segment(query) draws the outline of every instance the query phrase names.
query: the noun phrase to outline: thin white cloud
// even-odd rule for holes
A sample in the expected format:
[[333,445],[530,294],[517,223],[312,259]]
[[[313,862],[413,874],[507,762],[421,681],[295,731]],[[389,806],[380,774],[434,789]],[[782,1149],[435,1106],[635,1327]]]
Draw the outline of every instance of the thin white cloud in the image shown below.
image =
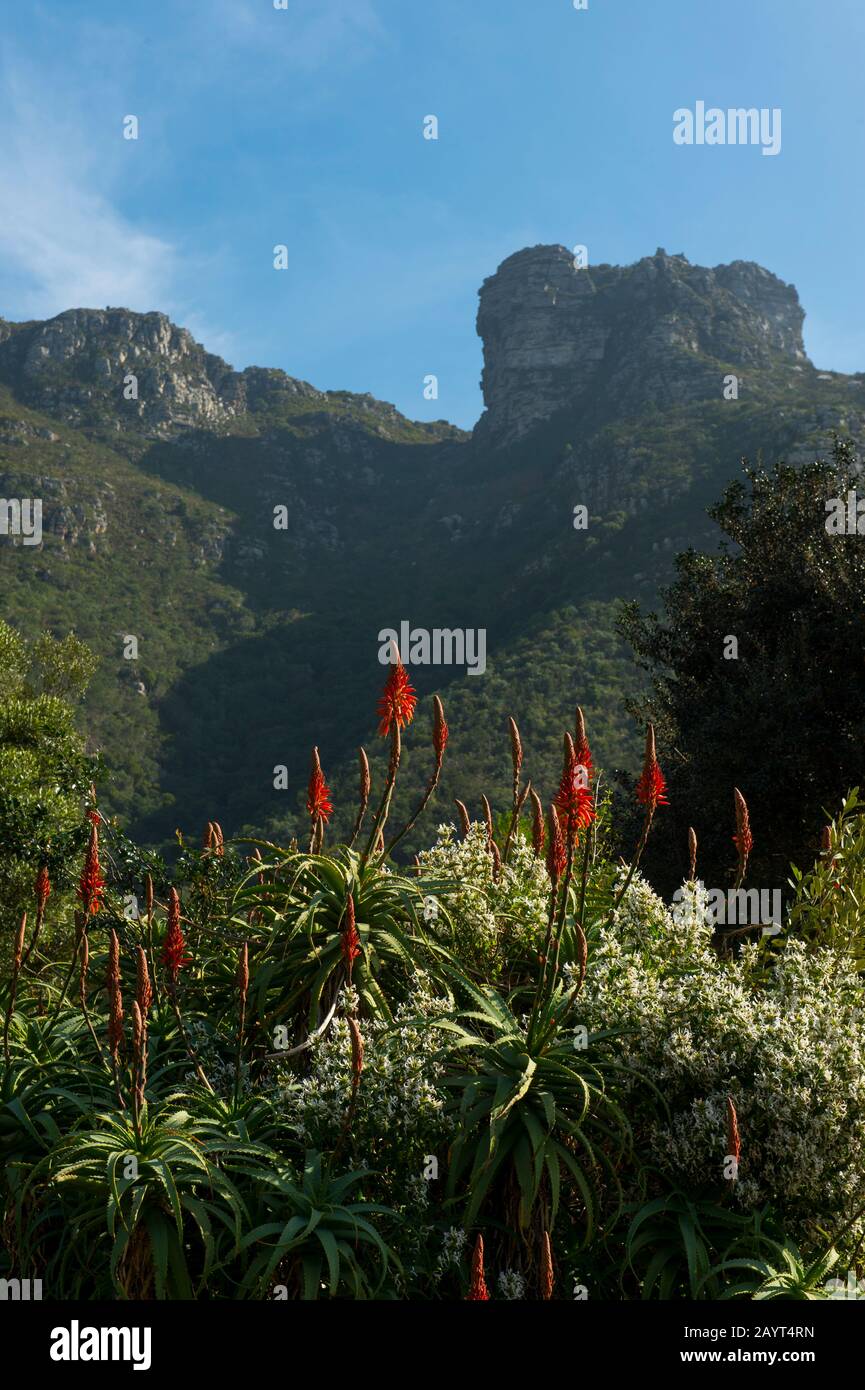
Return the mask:
[[316,71],[336,61],[353,65],[368,58],[386,40],[386,31],[371,0],[290,0],[287,9],[274,10],[272,0],[207,0],[206,11],[202,16],[207,34],[222,47],[227,41],[272,53],[280,65],[306,71]]
[[[66,93],[7,55],[3,74],[2,137],[0,141],[0,281],[3,297],[0,313],[44,318],[71,306],[102,307],[111,303],[146,311],[164,304],[177,274],[176,249],[163,238],[133,225],[119,210],[112,199],[112,171],[106,159],[97,164],[94,143],[88,138],[87,119]],[[13,293],[14,306],[6,300]]]

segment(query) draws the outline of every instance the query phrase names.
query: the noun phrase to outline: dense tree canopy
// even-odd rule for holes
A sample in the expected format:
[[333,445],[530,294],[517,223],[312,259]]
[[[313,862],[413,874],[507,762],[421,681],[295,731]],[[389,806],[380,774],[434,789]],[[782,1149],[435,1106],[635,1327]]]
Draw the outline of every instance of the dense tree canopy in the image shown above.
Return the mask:
[[[724,886],[735,862],[732,834],[733,786],[740,787],[749,804],[755,842],[750,881],[769,887],[784,887],[790,860],[801,864],[812,858],[827,811],[834,814],[846,789],[862,783],[865,758],[865,539],[858,531],[838,534],[830,522],[838,508],[826,504],[856,492],[858,469],[849,445],[837,442],[833,459],[798,468],[778,464],[772,471],[744,466],[745,481],[734,482],[711,513],[726,535],[716,556],[688,551],[677,558],[677,579],[664,593],[666,617],[641,613],[637,605],[627,605],[620,626],[652,680],[652,692],[641,712],[655,719],[671,789],[667,836],[676,836],[682,862],[688,826],[693,825],[701,842],[700,876]],[[667,850],[659,836],[655,857]]]
[[8,936],[22,910],[30,904],[34,875],[42,864],[48,865],[52,881],[62,887],[68,878],[67,860],[83,843],[82,799],[95,772],[95,761],[86,754],[84,740],[75,727],[74,705],[82,696],[97,664],[90,650],[72,634],[59,641],[46,632],[30,647],[14,629],[0,620],[0,874],[4,935]]

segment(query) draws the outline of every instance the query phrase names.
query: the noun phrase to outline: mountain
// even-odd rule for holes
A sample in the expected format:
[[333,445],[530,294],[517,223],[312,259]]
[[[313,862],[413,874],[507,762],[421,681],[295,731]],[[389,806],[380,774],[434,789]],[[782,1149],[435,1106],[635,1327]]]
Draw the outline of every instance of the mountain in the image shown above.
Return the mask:
[[[578,268],[564,246],[537,246],[510,256],[481,287],[477,325],[484,349],[484,412],[471,435],[443,422],[417,423],[370,396],[318,390],[275,369],[234,370],[161,314],[74,308],[46,322],[0,323],[0,495],[42,500],[43,543],[0,535],[3,615],[27,633],[74,628],[102,658],[82,719],[109,766],[101,800],[138,836],[161,845],[215,817],[228,833],[254,828],[282,835],[303,831],[302,793],[313,743],[335,788],[337,830],[351,821],[356,748],[379,750],[374,707],[383,680],[379,632],[408,621],[413,628],[486,631],[486,668],[474,675],[455,665],[412,666],[412,678],[423,698],[438,690],[445,700],[458,776],[446,772],[438,804],[446,816],[455,794],[476,810],[482,790],[503,810],[510,792],[505,716],[517,716],[526,749],[526,770],[546,795],[557,773],[561,738],[578,700],[585,708],[597,760],[609,768],[632,762],[640,744],[622,707],[638,677],[612,626],[618,598],[653,601],[678,549],[716,544],[705,510],[737,472],[740,456],[800,461],[828,451],[833,431],[865,442],[865,376],[818,372],[805,353],[797,291],[753,262],[703,268],[661,250],[631,266]],[[403,799],[415,796],[428,774],[428,713],[407,739]],[[579,506],[587,508],[587,528],[574,527]]]

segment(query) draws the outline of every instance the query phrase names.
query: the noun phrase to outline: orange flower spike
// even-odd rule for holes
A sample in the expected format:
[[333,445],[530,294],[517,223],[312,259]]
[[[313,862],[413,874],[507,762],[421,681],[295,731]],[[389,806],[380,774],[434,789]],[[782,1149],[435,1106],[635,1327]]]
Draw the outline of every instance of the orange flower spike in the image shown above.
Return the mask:
[[471,1279],[469,1291],[466,1297],[466,1301],[489,1301],[490,1297],[485,1280],[484,1257],[484,1245],[482,1235],[478,1234],[473,1251],[471,1267]]
[[636,789],[636,798],[646,807],[651,815],[658,806],[669,804],[666,795],[666,783],[657,760],[654,727],[649,723],[647,731],[643,770]]
[[95,915],[101,911],[103,905],[102,896],[106,885],[102,874],[99,856],[98,826],[94,823],[91,828],[90,838],[84,866],[79,882],[77,894],[87,915]]
[[449,729],[445,717],[442,703],[439,697],[435,696],[433,700],[434,715],[433,720],[433,745],[436,762],[436,769],[440,771],[449,736]]
[[396,659],[392,664],[381,696],[378,703],[379,725],[379,733],[383,738],[390,732],[392,724],[396,724],[397,728],[406,728],[413,718],[417,697],[415,690],[411,683],[394,644],[394,654]]
[[163,946],[162,959],[172,985],[176,985],[180,969],[191,962],[191,957],[186,955],[186,945],[180,922],[181,906],[176,889],[172,887],[169,894],[168,928]]
[[307,811],[313,823],[319,820],[327,822],[333,810],[332,795],[321,768],[318,749],[316,746],[312,751],[311,769],[307,794]]
[[739,874],[740,880],[744,875],[748,860],[753,844],[753,837],[751,832],[748,808],[744,798],[739,789],[734,787],[734,803],[736,823],[736,833],[733,837],[739,856]]

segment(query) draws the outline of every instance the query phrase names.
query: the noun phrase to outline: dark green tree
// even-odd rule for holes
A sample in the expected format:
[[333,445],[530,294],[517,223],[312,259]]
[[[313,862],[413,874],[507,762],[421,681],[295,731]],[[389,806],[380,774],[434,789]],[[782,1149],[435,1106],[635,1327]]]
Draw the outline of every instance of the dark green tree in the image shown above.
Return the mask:
[[693,824],[701,844],[697,873],[713,886],[728,886],[736,861],[733,833],[733,786],[739,786],[750,807],[754,843],[749,878],[753,886],[784,888],[790,862],[807,866],[818,851],[825,810],[835,814],[845,791],[865,780],[865,534],[831,534],[829,499],[847,500],[860,478],[851,446],[836,440],[833,457],[798,468],[778,463],[771,472],[743,464],[745,480],[734,482],[710,513],[725,534],[717,555],[687,551],[676,559],[676,579],[663,595],[667,615],[643,614],[635,603],[625,606],[619,625],[651,679],[651,693],[635,714],[655,721],[672,803],[648,857],[649,872],[670,883],[660,864],[671,852],[674,869],[685,867],[687,827]]

